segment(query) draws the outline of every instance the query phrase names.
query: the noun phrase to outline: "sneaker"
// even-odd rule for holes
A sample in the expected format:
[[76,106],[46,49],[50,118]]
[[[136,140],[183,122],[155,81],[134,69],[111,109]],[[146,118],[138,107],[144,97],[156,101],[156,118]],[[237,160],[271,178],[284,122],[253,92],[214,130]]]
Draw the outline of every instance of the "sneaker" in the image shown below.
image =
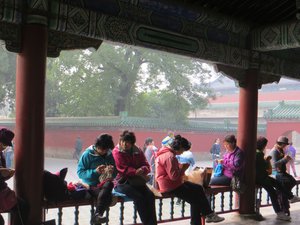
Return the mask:
[[223,221],[225,218],[223,217],[218,216],[215,212],[212,213],[206,216],[206,223],[208,223],[215,222],[215,223]]
[[299,202],[300,200],[300,198],[299,197],[294,195],[292,199],[289,200],[290,204],[291,203]]
[[289,221],[291,220],[291,217],[286,215],[284,212],[281,212],[277,213],[277,215],[276,219],[278,220]]
[[92,221],[92,225],[101,225],[102,223],[106,223],[108,221],[106,216],[101,215],[97,213],[93,216]]

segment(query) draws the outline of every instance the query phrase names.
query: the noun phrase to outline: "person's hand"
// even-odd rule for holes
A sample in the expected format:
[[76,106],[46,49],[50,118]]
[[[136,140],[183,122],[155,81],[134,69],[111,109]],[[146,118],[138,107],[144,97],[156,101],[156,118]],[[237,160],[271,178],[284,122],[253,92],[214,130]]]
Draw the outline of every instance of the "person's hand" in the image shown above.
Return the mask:
[[291,156],[287,155],[285,155],[284,158],[288,161],[292,160]]
[[189,167],[191,165],[187,163],[184,164],[180,164],[182,165],[182,170],[186,171]]
[[223,161],[225,160],[221,159],[218,159],[218,163],[223,164]]
[[107,165],[107,168],[109,172],[113,172],[114,168],[114,166],[112,165]]
[[106,165],[101,165],[97,167],[96,170],[98,174],[100,174],[104,172]]
[[142,168],[138,168],[136,171],[136,175],[143,175],[144,172]]
[[268,155],[270,156],[266,156],[265,159],[266,161],[270,161],[272,158],[272,156]]

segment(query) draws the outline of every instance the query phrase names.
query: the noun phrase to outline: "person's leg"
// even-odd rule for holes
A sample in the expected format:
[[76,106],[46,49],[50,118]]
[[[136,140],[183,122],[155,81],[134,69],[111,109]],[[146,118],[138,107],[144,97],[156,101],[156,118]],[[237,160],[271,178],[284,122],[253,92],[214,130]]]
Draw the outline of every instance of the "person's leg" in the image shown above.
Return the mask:
[[156,214],[155,207],[155,199],[154,195],[149,189],[146,185],[140,186],[136,186],[134,187],[126,183],[121,185],[116,186],[115,190],[118,192],[125,194],[125,195],[133,200],[136,206],[138,214],[139,214],[141,220],[144,225],[153,225],[157,224]]
[[230,186],[231,182],[231,178],[227,177],[224,175],[217,177],[212,177],[209,185],[219,185]]
[[188,182],[184,182],[181,186],[174,190],[169,193],[176,195],[174,196],[178,197],[187,202],[190,203],[191,207],[191,225],[201,225],[201,215],[206,216],[206,219],[210,222],[219,222],[224,220],[224,218],[217,215],[213,212],[210,206],[203,189],[202,186]]
[[292,192],[293,184],[289,184],[288,180],[290,176],[289,174],[279,173],[277,173],[276,178],[276,184],[277,190],[281,191],[285,197],[286,196],[288,199],[292,199],[294,196],[294,194]]
[[96,213],[98,213],[102,216],[104,212],[108,209],[112,201],[112,190],[114,186],[113,182],[111,181],[109,181],[104,184],[99,192],[97,199]]
[[272,183],[265,182],[260,184],[265,190],[266,190],[270,197],[274,211],[276,212],[274,213],[278,213],[282,211],[281,207],[280,206],[278,201],[278,197],[276,189],[270,184]]
[[4,225],[4,220],[1,214],[0,215],[0,225]]
[[291,165],[289,161],[287,164],[286,162],[286,171],[289,175],[290,173],[290,165]]
[[295,161],[293,159],[290,163],[294,176],[294,177],[298,177],[297,176],[295,165]]

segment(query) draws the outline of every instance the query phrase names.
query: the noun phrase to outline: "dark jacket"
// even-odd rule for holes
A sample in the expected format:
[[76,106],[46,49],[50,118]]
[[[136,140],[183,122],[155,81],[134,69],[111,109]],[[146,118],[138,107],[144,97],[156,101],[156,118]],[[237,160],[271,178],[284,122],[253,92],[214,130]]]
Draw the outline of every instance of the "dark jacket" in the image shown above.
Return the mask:
[[259,184],[264,181],[265,178],[266,180],[266,177],[269,177],[268,172],[267,174],[268,163],[264,158],[264,153],[262,151],[258,150],[256,150],[256,183]]

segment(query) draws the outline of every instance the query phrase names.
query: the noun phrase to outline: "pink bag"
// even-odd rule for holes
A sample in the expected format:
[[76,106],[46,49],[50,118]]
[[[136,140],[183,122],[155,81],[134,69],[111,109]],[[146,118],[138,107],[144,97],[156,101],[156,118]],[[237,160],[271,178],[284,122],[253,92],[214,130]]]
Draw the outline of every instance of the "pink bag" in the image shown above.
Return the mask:
[[6,188],[0,191],[0,213],[9,211],[10,210],[17,204],[17,198],[14,191],[13,191],[8,187],[6,187]]

